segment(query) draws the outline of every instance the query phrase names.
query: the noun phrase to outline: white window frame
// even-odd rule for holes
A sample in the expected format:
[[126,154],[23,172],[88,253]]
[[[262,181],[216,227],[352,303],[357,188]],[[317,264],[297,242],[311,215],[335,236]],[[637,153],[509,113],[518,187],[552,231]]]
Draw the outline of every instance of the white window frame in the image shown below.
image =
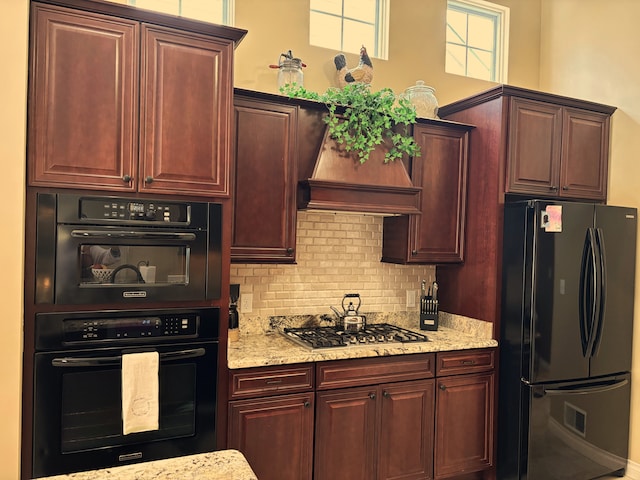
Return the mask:
[[[376,0],[376,19],[374,24],[375,36],[375,46],[366,45],[369,56],[375,58],[386,60],[388,59],[389,31],[389,20],[390,0]],[[341,51],[350,53],[359,54],[359,49],[356,51],[344,50],[344,40],[343,30],[339,32],[328,32],[328,34],[340,35]],[[324,14],[328,14],[327,12],[313,9],[310,7],[310,12],[316,12]],[[328,48],[324,45],[314,45],[323,48]],[[345,28],[342,22],[342,29]],[[343,21],[345,16],[341,16]]]
[[[451,6],[455,6],[457,10],[461,10],[471,15],[475,14],[491,16],[496,21],[495,33],[495,48],[493,53],[495,57],[494,74],[494,78],[490,80],[499,83],[507,83],[508,79],[509,30],[510,20],[510,8],[481,0],[447,0],[447,12]],[[450,42],[446,42],[447,47]],[[471,78],[475,78],[468,75]]]

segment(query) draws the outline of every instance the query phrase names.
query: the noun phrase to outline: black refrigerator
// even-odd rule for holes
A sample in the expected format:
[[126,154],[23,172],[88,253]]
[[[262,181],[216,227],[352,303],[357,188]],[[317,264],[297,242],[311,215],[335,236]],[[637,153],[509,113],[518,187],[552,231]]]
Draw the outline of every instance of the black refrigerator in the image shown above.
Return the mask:
[[583,203],[530,200],[504,204],[503,277],[499,375],[497,470],[498,480],[587,480],[607,474],[623,476],[626,468],[628,450],[632,340],[637,213],[636,209]]

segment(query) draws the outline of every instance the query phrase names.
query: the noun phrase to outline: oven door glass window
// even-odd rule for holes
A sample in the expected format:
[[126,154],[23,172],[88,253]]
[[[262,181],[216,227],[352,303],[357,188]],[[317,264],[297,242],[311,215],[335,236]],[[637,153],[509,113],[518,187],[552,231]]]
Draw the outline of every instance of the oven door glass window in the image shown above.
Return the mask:
[[124,436],[122,432],[121,387],[121,373],[120,369],[66,373],[62,378],[61,447],[62,453],[71,453],[99,448],[144,442],[168,438],[177,438],[195,435],[196,377],[196,365],[191,363],[174,365],[165,365],[159,371],[160,400],[159,430],[137,433]]
[[119,245],[91,244],[80,244],[78,252],[81,266],[80,273],[81,277],[78,283],[81,287],[107,287],[111,285],[123,285],[154,284],[154,286],[171,285],[185,285],[189,283],[189,264],[191,253],[189,246],[183,245]]

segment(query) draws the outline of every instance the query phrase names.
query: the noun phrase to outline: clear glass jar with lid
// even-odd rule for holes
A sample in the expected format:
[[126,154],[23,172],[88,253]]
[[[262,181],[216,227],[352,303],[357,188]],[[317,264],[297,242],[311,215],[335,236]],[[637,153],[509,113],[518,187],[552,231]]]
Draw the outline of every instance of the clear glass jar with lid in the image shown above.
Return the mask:
[[269,65],[270,68],[279,69],[277,81],[279,89],[288,84],[295,84],[300,87],[302,87],[304,77],[302,68],[306,66],[300,58],[293,57],[292,51],[290,50],[287,52],[281,54],[277,65]]
[[417,116],[424,118],[438,118],[437,114],[438,110],[438,103],[435,94],[435,89],[424,84],[424,81],[418,80],[415,86],[408,87],[402,95],[402,97],[407,99],[415,106]]

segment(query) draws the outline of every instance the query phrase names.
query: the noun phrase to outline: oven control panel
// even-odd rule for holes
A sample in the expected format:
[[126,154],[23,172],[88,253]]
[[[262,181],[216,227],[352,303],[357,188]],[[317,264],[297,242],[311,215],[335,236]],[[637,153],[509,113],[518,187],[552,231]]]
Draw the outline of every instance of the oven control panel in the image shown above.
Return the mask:
[[64,321],[64,343],[97,342],[108,340],[139,340],[149,338],[197,338],[199,320],[198,315],[193,313],[184,313],[182,314],[167,314],[147,316],[114,318],[98,318],[68,319]]
[[190,206],[185,203],[169,203],[139,199],[135,200],[119,198],[81,198],[80,203],[80,218],[84,220],[93,220],[138,221],[151,224],[160,223],[176,223],[188,225],[190,221]]

